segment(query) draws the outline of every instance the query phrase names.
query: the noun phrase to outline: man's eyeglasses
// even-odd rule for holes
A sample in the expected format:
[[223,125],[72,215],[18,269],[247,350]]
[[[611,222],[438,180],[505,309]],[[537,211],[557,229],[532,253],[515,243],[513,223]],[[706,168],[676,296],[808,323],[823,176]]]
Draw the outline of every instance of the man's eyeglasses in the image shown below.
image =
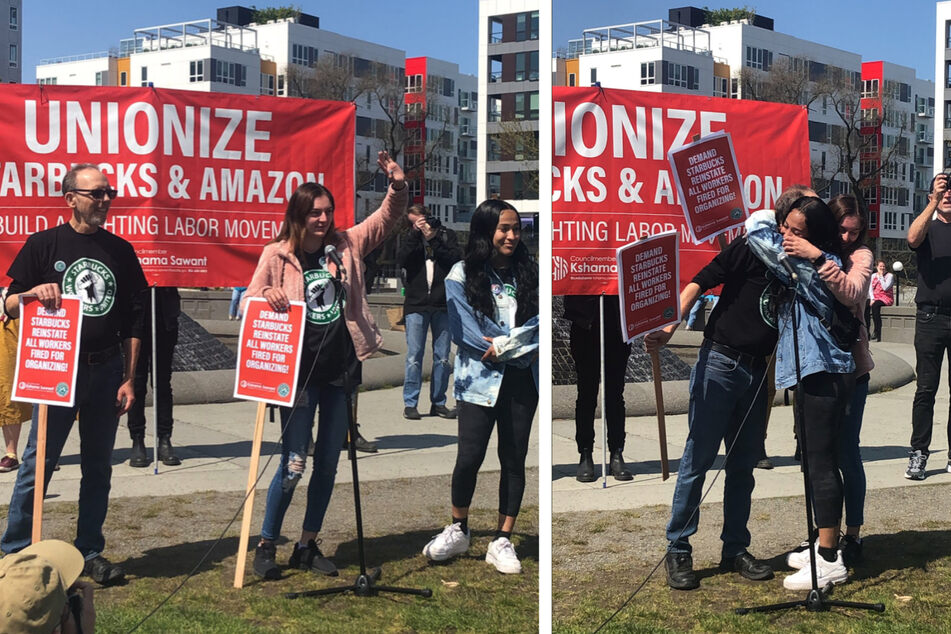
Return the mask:
[[111,188],[83,189],[81,188],[74,188],[69,191],[85,195],[86,195],[98,201],[102,201],[107,195],[111,199],[115,199],[118,194],[118,190]]

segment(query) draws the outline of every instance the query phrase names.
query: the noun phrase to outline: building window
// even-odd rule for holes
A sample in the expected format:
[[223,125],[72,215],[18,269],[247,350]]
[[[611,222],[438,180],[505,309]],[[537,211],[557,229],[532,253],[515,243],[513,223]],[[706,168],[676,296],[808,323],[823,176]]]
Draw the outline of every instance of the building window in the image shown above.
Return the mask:
[[656,83],[655,72],[655,62],[640,63],[640,85],[652,85]]
[[205,81],[204,66],[204,60],[194,60],[190,61],[189,70],[189,82],[192,83]]
[[18,30],[18,11],[17,7],[13,7],[11,6],[9,10],[9,26],[10,30]]
[[697,91],[699,82],[699,71],[696,67],[663,61],[663,83],[667,85],[684,88]]
[[597,68],[591,68],[590,71],[590,83],[593,87],[597,82]]
[[228,62],[221,60],[213,60],[213,74],[211,81],[242,87],[246,85],[246,77],[247,73],[246,66],[232,62]]
[[879,79],[871,79],[869,80],[863,80],[862,85],[862,91],[861,98],[879,98]]
[[275,95],[275,76],[272,74],[261,74],[261,81],[260,94],[272,96]]
[[568,76],[568,87],[572,87],[576,86],[576,74],[574,73],[569,73]]
[[41,85],[57,85],[57,77],[49,77],[47,78],[38,78],[37,83]]
[[121,71],[120,74],[120,80],[119,85],[122,86],[127,86],[128,84],[128,75],[127,71]]
[[406,121],[419,121],[423,119],[425,115],[423,108],[423,104],[420,102],[406,104]]
[[759,70],[769,71],[772,63],[772,52],[764,49],[748,46],[746,48],[746,55],[745,66]]
[[277,77],[277,94],[280,96],[286,96],[286,83],[285,75],[282,74]]
[[140,87],[148,87],[148,76],[147,67],[143,66],[140,70]]
[[104,86],[108,85],[108,71],[97,71],[95,75],[95,86]]
[[418,93],[422,92],[423,81],[422,78],[422,74],[406,75],[406,84],[405,93]]
[[489,29],[489,43],[499,43],[503,41],[503,23],[501,19],[497,17],[490,18]]
[[538,81],[539,69],[539,55],[538,51],[530,51],[532,52],[515,53],[515,81]]
[[521,13],[516,15],[516,41],[537,40],[539,27],[539,11],[528,13]]
[[715,97],[729,98],[729,78],[725,77],[718,77],[714,76],[714,89],[713,93]]
[[739,89],[739,82],[738,78],[731,78],[730,83],[730,99],[736,99],[740,98]]
[[292,44],[291,55],[291,63],[309,67],[313,65],[317,59],[318,51],[315,47],[307,46],[299,44]]
[[9,44],[9,66],[15,69],[18,65],[18,48],[17,44]]

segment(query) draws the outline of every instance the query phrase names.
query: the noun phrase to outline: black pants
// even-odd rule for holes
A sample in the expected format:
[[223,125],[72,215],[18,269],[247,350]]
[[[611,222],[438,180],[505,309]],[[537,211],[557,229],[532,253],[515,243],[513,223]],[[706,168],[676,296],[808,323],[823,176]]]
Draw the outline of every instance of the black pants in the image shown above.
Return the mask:
[[[929,455],[933,424],[935,396],[940,382],[942,362],[947,351],[951,349],[951,315],[935,313],[933,309],[923,310],[919,308],[916,313],[916,321],[915,338],[917,387],[913,402],[911,446],[911,450],[921,450],[924,455]],[[949,447],[951,447],[951,423],[948,427]]]
[[[173,408],[171,379],[173,355],[178,338],[177,322],[173,330],[158,329],[156,334],[157,338],[157,377],[153,377],[153,397],[157,411],[158,436],[171,436],[173,427]],[[136,367],[134,382],[135,401],[128,414],[128,426],[131,437],[144,436],[146,422],[145,413],[145,401],[148,378],[151,372],[151,334],[149,330],[143,338]]]
[[881,341],[882,322],[881,309],[885,304],[879,300],[871,302],[869,309],[872,322],[874,326],[874,334],[870,334],[869,339],[873,339]]
[[509,366],[505,370],[499,395],[494,407],[486,407],[458,400],[458,434],[457,457],[452,477],[452,505],[459,508],[468,508],[475,490],[478,471],[484,459],[493,428],[498,424],[498,455],[501,467],[499,487],[499,513],[514,517],[518,515],[525,486],[525,465],[532,423],[538,400],[538,395],[531,369],[519,369]]
[[803,420],[797,422],[804,425],[806,440],[805,447],[812,492],[816,527],[829,528],[838,526],[841,519],[843,499],[843,486],[838,464],[838,448],[840,429],[845,416],[854,383],[854,376],[850,374],[836,374],[821,372],[803,378],[796,391],[796,398],[802,408]]
[[[595,435],[594,424],[600,379],[600,331],[597,319],[589,330],[572,323],[570,331],[570,350],[576,368],[578,393],[575,407],[576,441],[579,452],[593,450]],[[626,369],[632,345],[623,343],[618,316],[614,314],[613,318],[608,318],[605,330],[605,404],[605,412],[608,436],[607,440],[610,451],[623,451],[625,438],[625,405],[623,397]]]

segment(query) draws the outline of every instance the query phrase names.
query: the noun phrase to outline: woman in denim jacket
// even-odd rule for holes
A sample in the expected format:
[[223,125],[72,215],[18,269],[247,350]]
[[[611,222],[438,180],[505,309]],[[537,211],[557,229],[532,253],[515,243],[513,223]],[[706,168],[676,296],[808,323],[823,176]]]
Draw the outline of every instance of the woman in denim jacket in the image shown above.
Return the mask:
[[[816,524],[819,532],[817,566],[819,586],[847,581],[848,573],[838,547],[843,498],[843,488],[837,461],[838,438],[854,383],[854,363],[851,351],[839,348],[821,321],[831,322],[835,299],[817,272],[829,260],[840,266],[841,241],[837,222],[831,210],[818,198],[804,197],[797,200],[784,218],[777,218],[772,210],[763,210],[752,214],[746,223],[749,246],[779,280],[795,290],[795,300],[780,305],[780,332],[776,358],[776,388],[784,389],[796,386],[796,398],[802,407],[803,419],[798,423],[805,428],[807,440],[806,446]],[[782,237],[787,234],[807,240],[823,252],[811,261],[795,257],[787,259],[797,273],[798,281],[794,282],[780,261],[780,255],[785,256]],[[783,584],[787,589],[802,590],[811,588],[810,551],[789,555],[787,563],[800,571],[786,577]],[[801,382],[797,385],[792,311],[796,311]]]
[[521,220],[515,208],[502,200],[486,200],[473,213],[465,258],[455,264],[445,279],[451,336],[457,348],[454,370],[454,394],[458,407],[458,434],[457,457],[452,479],[452,521],[422,549],[430,560],[442,561],[467,551],[469,545],[468,514],[478,472],[486,452],[493,427],[498,426],[498,456],[501,467],[498,527],[485,559],[503,573],[521,573],[521,566],[510,539],[525,487],[525,462],[538,396],[538,269],[520,238]]

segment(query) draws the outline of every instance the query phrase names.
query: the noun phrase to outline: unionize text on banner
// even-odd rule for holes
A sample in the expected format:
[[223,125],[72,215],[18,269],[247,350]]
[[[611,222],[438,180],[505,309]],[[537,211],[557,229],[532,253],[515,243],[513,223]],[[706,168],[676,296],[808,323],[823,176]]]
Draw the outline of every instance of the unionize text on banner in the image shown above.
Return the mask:
[[4,273],[28,234],[67,222],[70,212],[63,200],[61,181],[73,163],[96,163],[118,191],[104,228],[132,242],[150,283],[173,286],[240,286],[250,279],[262,245],[277,237],[290,196],[305,181],[321,182],[335,194],[335,226],[343,229],[354,223],[354,155],[355,107],[353,103],[163,89],[1,84],[0,89],[0,137],[4,140],[0,163],[0,273]]

